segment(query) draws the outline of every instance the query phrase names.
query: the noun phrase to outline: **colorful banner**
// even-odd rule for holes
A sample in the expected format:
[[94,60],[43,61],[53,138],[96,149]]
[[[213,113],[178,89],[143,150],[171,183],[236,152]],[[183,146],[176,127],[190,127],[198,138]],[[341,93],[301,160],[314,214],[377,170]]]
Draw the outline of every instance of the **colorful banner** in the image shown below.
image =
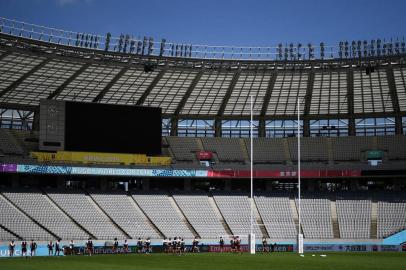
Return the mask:
[[[250,170],[209,170],[179,169],[152,169],[148,168],[142,169],[112,168],[88,167],[81,167],[58,165],[43,165],[9,164],[0,164],[0,172],[12,172],[38,174],[76,175],[92,175],[115,176],[157,177],[198,177],[221,178],[250,178]],[[353,170],[302,170],[301,174],[303,178],[340,177],[356,177],[361,176],[361,171]],[[297,177],[297,171],[263,170],[255,170],[253,173],[255,178],[293,178]]]

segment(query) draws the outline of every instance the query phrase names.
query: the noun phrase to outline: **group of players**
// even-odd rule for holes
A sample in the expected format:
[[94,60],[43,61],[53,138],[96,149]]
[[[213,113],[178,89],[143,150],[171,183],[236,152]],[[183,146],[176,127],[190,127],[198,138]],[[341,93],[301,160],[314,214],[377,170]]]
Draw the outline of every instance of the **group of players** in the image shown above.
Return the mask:
[[[167,253],[181,255],[186,252],[185,242],[183,238],[179,237],[173,237],[175,238],[164,239],[162,243],[164,253]],[[29,244],[24,239],[21,243],[21,256],[28,257],[28,254],[31,256],[36,256],[37,243],[32,239]],[[148,254],[152,252],[151,242],[150,238],[142,239],[138,237],[136,252],[140,254],[144,253]],[[54,243],[50,240],[47,245],[49,256],[59,256],[63,250],[60,243],[61,239],[56,239],[58,240]],[[242,253],[241,246],[241,240],[239,236],[232,236],[230,240],[230,251],[236,253]],[[112,249],[112,253],[130,253],[129,246],[127,239],[124,240],[122,252],[119,249],[119,242],[115,237]],[[92,239],[90,237],[85,244],[85,254],[92,256],[94,253],[94,247]],[[199,247],[199,240],[195,237],[192,242],[192,247],[190,251],[193,253],[200,252]],[[15,255],[16,244],[13,240],[9,242],[9,256],[12,257]],[[263,251],[274,251],[275,245],[270,245],[271,249],[270,250],[265,237],[262,241]],[[71,240],[67,249],[67,253],[74,256],[74,241]],[[219,240],[220,252],[225,251],[225,242],[222,236]],[[28,253],[28,247],[31,251]]]
[[[29,255],[31,256],[35,256],[36,252],[37,246],[36,242],[33,240],[30,241],[30,243],[26,243],[28,242],[24,240],[21,243],[21,256],[29,257],[28,256],[28,247],[30,250]],[[15,255],[16,245],[15,241],[13,240],[11,241],[10,241],[8,246],[9,250],[9,256],[12,257]]]
[[[26,257],[31,256],[31,257],[36,255],[36,251],[38,246],[36,242],[32,239],[29,244],[28,242],[24,240],[22,241],[21,242],[21,256]],[[61,239],[57,239],[57,240],[54,244],[51,240],[47,243],[48,253],[49,256],[59,256],[63,250],[61,244]],[[15,256],[16,246],[16,244],[14,240],[13,240],[9,242],[8,246],[9,252],[9,256],[11,257]],[[69,244],[69,249],[71,254],[73,254],[74,243],[72,239]],[[29,248],[29,253],[28,251]]]
[[[183,238],[179,237],[174,237],[173,239],[171,238],[167,239],[165,238],[162,243],[163,250],[165,253],[169,253],[181,255],[185,253],[186,249],[185,248],[185,242]],[[198,241],[196,237],[193,241],[193,250],[197,249]]]

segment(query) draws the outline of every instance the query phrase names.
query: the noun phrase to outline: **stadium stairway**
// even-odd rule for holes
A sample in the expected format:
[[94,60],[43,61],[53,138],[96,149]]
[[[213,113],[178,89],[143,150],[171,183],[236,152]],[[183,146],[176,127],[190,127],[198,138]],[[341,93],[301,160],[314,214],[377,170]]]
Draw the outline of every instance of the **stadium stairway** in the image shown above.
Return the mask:
[[244,139],[242,138],[240,138],[239,141],[240,146],[242,154],[243,154],[245,164],[250,164],[250,144],[248,143],[246,144]]
[[295,224],[296,230],[297,232],[298,226],[298,222],[299,224],[298,217],[298,210],[296,206],[295,199],[294,197],[291,197],[289,198],[291,210],[293,218]]
[[0,224],[0,230],[3,230],[7,232],[12,235],[19,240],[22,240],[23,238],[14,232],[12,231]]
[[195,229],[191,224],[184,213],[183,213],[182,209],[181,209],[172,195],[171,193],[168,197],[171,205],[172,205],[175,210],[179,215],[181,218],[181,219],[192,233],[193,233],[193,235],[200,237],[200,236]]
[[340,238],[340,233],[338,220],[337,215],[337,211],[335,199],[331,198],[330,200],[331,212],[332,221],[333,233],[335,239]]
[[[35,219],[28,214],[19,207],[12,201],[6,196],[4,194],[0,193],[0,197],[6,202],[13,208],[28,218],[34,223],[45,231],[49,234],[56,238],[61,238],[53,232],[51,231],[40,223]],[[12,232],[15,236],[16,234]],[[8,231],[10,231],[9,229]],[[21,238],[20,236],[19,238]]]
[[375,239],[377,238],[377,228],[378,210],[378,204],[376,200],[372,199],[371,208],[371,223],[370,234],[370,238]]
[[293,165],[292,160],[290,154],[289,147],[288,143],[287,138],[283,138],[283,145],[285,157],[286,163],[288,165]]
[[63,209],[56,204],[44,190],[41,190],[43,194],[47,201],[49,201],[52,206],[61,212],[66,216],[75,224],[82,230],[88,234],[91,238],[96,239],[96,237],[91,233],[87,230],[71,216]]
[[128,198],[129,198],[130,202],[133,206],[133,207],[137,209],[137,211],[143,215],[146,221],[147,219],[148,223],[156,232],[161,238],[165,238],[164,234],[160,231],[158,227],[156,226],[146,214],[143,210],[134,199],[131,195],[132,194],[127,194]]
[[214,199],[212,194],[208,194],[208,197],[209,203],[212,207],[212,208],[216,215],[219,219],[224,228],[228,235],[232,235],[232,232],[230,228],[225,220],[216,203]]
[[270,238],[270,237],[266,229],[264,222],[258,209],[257,203],[254,198],[253,200],[254,206],[253,210],[254,214],[254,215],[257,221],[257,224],[259,224],[259,227],[262,233],[263,237]]
[[131,236],[121,227],[109,216],[107,212],[102,209],[102,208],[91,195],[88,191],[85,191],[85,193],[90,202],[100,213],[104,214],[117,229],[125,235],[125,237],[131,239]]

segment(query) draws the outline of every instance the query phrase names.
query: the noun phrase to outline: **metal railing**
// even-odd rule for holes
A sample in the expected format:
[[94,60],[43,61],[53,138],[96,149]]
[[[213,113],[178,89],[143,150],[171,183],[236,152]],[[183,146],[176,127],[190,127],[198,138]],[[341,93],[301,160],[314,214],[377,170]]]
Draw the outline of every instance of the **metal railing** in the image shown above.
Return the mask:
[[132,54],[201,59],[255,60],[274,60],[278,61],[299,60],[355,58],[406,54],[405,42],[404,38],[401,40],[397,39],[388,41],[379,39],[367,41],[341,41],[337,46],[330,45],[326,45],[322,42],[316,46],[310,43],[305,45],[300,43],[279,44],[273,47],[221,46],[202,45],[168,42],[164,39],[157,41],[150,37],[136,38],[127,34],[119,37],[114,37],[109,33],[105,35],[92,34],[80,32],[75,32],[28,23],[6,18],[0,17],[0,32],[5,34],[74,47],[86,48],[95,50],[126,53]]

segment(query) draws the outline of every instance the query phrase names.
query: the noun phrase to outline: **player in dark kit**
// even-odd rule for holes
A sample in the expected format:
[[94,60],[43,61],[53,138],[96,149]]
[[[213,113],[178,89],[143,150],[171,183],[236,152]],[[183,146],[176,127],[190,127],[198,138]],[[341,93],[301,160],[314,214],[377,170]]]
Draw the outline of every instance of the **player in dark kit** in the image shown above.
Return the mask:
[[129,252],[129,246],[127,240],[128,239],[125,239],[123,245],[123,250],[125,254]]
[[14,256],[15,248],[15,244],[13,239],[9,244],[9,255],[10,257]]
[[165,238],[162,243],[163,250],[166,254],[168,251],[168,240]]
[[118,243],[119,245],[117,238],[114,238],[113,248],[112,252],[115,253],[119,252],[118,251]]
[[230,241],[230,248],[231,252],[235,252],[235,241],[234,236]]
[[139,239],[138,237],[137,246],[137,253],[142,253],[143,249],[143,242],[140,237]]
[[220,252],[223,252],[224,248],[224,240],[221,236],[219,242],[220,248]]
[[24,239],[21,243],[21,256],[25,256],[27,259],[27,243]]
[[237,236],[236,239],[236,249],[238,253],[239,251],[242,255],[241,244],[241,240],[239,236]]
[[72,240],[70,240],[69,245],[69,249],[70,255],[74,255],[74,241]]
[[170,237],[167,242],[168,249],[168,253],[172,252],[173,248],[172,245],[172,241]]
[[49,257],[50,256],[54,255],[53,254],[53,249],[54,245],[51,240],[47,245]]
[[92,238],[89,238],[86,244],[86,249],[90,257],[91,255],[92,257],[93,251],[93,243],[91,239]]
[[54,255],[57,256],[59,256],[61,251],[62,251],[61,249],[60,240],[62,239],[58,239],[55,244],[55,251]]
[[263,252],[269,252],[269,249],[268,244],[266,238],[263,238],[262,241],[262,248]]
[[30,242],[30,254],[31,256],[35,256],[37,247],[36,241],[35,243],[32,239]]
[[199,252],[198,248],[199,240],[195,237],[193,241],[192,242],[192,251],[193,253],[198,252]]
[[149,253],[147,254],[151,253],[151,241],[149,237],[148,237],[145,242],[145,253]]

